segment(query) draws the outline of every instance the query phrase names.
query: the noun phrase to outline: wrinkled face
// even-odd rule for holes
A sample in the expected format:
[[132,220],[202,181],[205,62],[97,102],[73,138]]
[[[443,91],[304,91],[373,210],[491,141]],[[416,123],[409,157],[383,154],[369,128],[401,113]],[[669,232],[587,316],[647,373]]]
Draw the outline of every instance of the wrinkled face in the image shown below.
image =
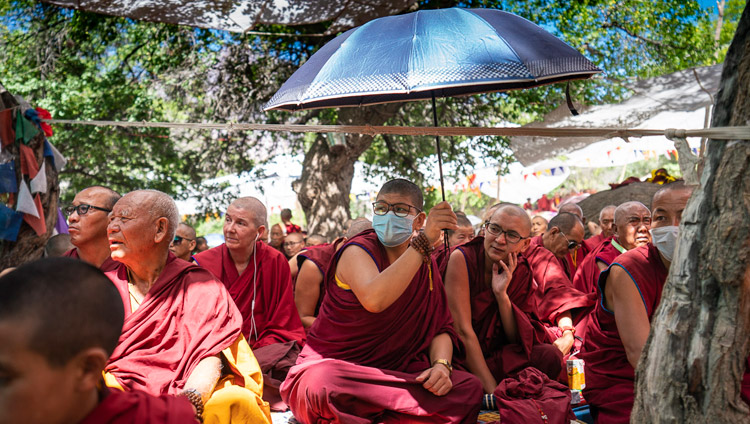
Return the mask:
[[[501,210],[493,215],[490,219],[490,224],[494,224],[502,227],[503,233],[498,236],[494,236],[485,231],[484,247],[486,255],[494,262],[501,261],[506,261],[510,253],[517,253],[525,250],[529,243],[530,230],[524,226],[524,222],[521,217],[513,215],[505,211]],[[508,243],[505,232],[519,234],[523,239],[516,243]]]
[[227,248],[231,250],[239,249],[251,251],[254,247],[254,243],[262,237],[262,233],[266,230],[264,226],[255,226],[255,215],[250,211],[230,205],[225,215],[225,222],[223,228],[224,235]]
[[652,227],[656,228],[668,226],[679,226],[684,209],[693,191],[687,187],[682,189],[675,189],[660,193],[653,199],[652,204],[653,209],[652,216]]
[[466,243],[471,240],[474,236],[474,231],[472,227],[459,227],[456,231],[455,230],[449,239],[450,246],[458,246]]
[[[107,236],[108,212],[89,207],[86,213],[82,215],[75,211],[68,217],[69,231],[71,243],[77,247],[80,247],[97,240],[104,240]],[[72,206],[86,205],[95,206],[100,208],[107,209],[106,202],[109,196],[107,192],[100,188],[95,187],[86,189],[77,194],[72,202]]]
[[646,244],[651,241],[651,235],[649,231],[652,223],[651,214],[647,208],[636,205],[625,212],[614,225],[614,230],[618,241],[625,249],[629,250]]
[[74,370],[72,366],[53,367],[43,356],[27,348],[29,335],[33,331],[31,325],[7,321],[0,321],[0,424],[53,424],[70,422],[71,411],[82,402],[74,397]]
[[578,221],[569,234],[565,234],[561,231],[557,233],[551,241],[550,251],[558,258],[564,258],[568,253],[572,253],[579,248],[584,236],[584,232],[583,225]]
[[281,247],[285,237],[282,229],[279,224],[276,224],[271,227],[270,240],[269,244],[273,247],[277,248]]
[[183,225],[178,225],[176,232],[175,237],[170,245],[169,249],[178,257],[184,260],[190,261],[191,254],[196,244],[195,240],[190,240],[190,231]]
[[609,208],[601,212],[599,221],[600,223],[600,227],[602,230],[602,235],[605,237],[609,237],[613,235],[614,215],[615,208]]
[[284,240],[283,245],[284,253],[289,257],[293,256],[300,251],[305,247],[304,240],[302,234],[298,233],[292,233],[287,236]]
[[157,236],[160,217],[154,217],[149,211],[152,204],[146,197],[137,193],[125,195],[116,203],[111,214],[107,230],[112,259],[130,265],[138,263],[149,257],[158,243]]
[[532,219],[531,234],[532,237],[538,236],[544,233],[547,229],[547,221],[540,217],[536,217]]

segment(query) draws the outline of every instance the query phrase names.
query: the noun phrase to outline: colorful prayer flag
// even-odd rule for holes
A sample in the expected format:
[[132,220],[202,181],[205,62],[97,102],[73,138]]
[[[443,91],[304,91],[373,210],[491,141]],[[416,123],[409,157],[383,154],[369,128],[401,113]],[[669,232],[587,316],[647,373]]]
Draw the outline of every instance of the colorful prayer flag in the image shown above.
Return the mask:
[[17,212],[0,203],[0,239],[16,242],[17,236],[20,230],[23,214]]
[[4,147],[8,145],[13,143],[15,139],[15,133],[13,129],[12,122],[12,109],[6,109],[0,112],[0,146]]
[[46,161],[43,159],[42,163],[39,169],[37,174],[30,182],[31,193],[47,193],[47,189],[46,168],[45,170]]
[[16,193],[18,190],[18,185],[15,172],[15,168],[14,161],[11,161],[0,165],[0,193]]
[[26,182],[22,180],[20,183],[18,193],[18,199],[16,207],[16,211],[21,213],[33,215],[34,217],[38,218],[38,212],[36,207],[34,201]]
[[15,136],[15,140],[17,141],[21,140],[24,144],[28,144],[31,139],[39,133],[39,131],[36,126],[30,121],[23,116],[19,108],[16,115]]
[[41,204],[41,199],[39,194],[36,194],[33,201],[37,212],[37,217],[33,216],[30,214],[25,214],[22,219],[36,232],[37,236],[41,236],[45,234],[47,230],[46,229],[45,217],[43,208]]
[[20,146],[19,154],[20,152],[21,171],[22,175],[28,175],[31,180],[37,175],[38,171],[38,166],[36,158],[33,149],[23,144],[18,145]]

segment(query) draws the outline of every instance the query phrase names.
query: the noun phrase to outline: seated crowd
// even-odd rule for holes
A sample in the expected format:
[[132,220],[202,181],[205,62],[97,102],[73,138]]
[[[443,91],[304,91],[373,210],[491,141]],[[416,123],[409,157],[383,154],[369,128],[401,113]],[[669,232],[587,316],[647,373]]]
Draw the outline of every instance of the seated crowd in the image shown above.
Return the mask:
[[[425,214],[422,189],[405,179],[395,179],[383,184],[373,205],[373,220],[360,218],[350,221],[341,236],[329,242],[323,236],[304,234],[287,208],[281,212],[282,223],[268,226],[266,206],[254,197],[236,198],[224,212],[224,244],[209,249],[189,224],[179,222],[178,208],[169,196],[156,190],[138,190],[122,196],[107,187],[93,186],[79,192],[67,210],[70,236],[51,239],[46,254],[68,258],[47,258],[20,266],[0,278],[0,423],[271,423],[271,411],[291,411],[300,423],[369,423],[374,422],[475,423],[480,409],[497,409],[504,423],[539,422],[568,423],[573,417],[565,360],[575,358],[585,360],[586,386],[583,393],[596,423],[628,423],[634,399],[634,375],[671,263],[681,215],[693,190],[679,181],[662,186],[649,206],[632,201],[603,208],[598,217],[601,233],[584,240],[586,219],[579,205],[562,203],[550,222],[516,205],[501,203],[490,208],[477,236],[467,216],[442,201]],[[743,386],[743,400],[748,401],[750,387]]]

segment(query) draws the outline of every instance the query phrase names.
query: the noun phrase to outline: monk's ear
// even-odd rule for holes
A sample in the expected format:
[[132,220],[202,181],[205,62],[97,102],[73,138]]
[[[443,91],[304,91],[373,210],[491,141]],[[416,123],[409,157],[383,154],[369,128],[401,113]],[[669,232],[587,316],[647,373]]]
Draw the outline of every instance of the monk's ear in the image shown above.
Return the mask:
[[615,223],[613,223],[612,226],[612,233],[613,235],[617,235],[617,227]]
[[197,244],[195,240],[191,240],[189,246],[189,251],[191,252],[195,251],[196,246]]
[[266,229],[265,225],[262,225],[257,228],[258,234],[258,240],[265,240],[266,238],[266,234],[265,236],[266,230]]
[[529,247],[531,239],[529,238],[527,238],[521,241],[521,247],[520,251],[527,251],[525,250]]
[[89,392],[96,389],[102,379],[102,373],[110,357],[102,347],[90,347],[80,352],[71,359],[67,366],[73,368],[72,371],[76,380],[75,387],[79,392]]
[[417,214],[414,220],[412,228],[413,231],[418,231],[422,229],[424,227],[426,219],[426,214],[423,212],[419,212],[421,213]]
[[154,240],[156,244],[160,243],[167,237],[169,225],[169,220],[165,217],[161,217],[156,221],[156,225],[157,231],[154,237]]

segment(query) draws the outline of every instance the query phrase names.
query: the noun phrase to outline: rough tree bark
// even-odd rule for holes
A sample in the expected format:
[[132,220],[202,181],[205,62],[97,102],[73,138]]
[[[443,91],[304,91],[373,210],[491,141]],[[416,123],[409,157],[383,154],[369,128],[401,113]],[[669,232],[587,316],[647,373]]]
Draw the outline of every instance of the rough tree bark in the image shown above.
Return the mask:
[[[740,398],[740,386],[750,347],[750,191],[750,141],[709,141],[700,186],[696,189],[683,214],[678,248],[659,307],[652,322],[651,333],[636,373],[636,398],[631,418],[632,423],[734,423],[750,421],[750,409]],[[750,8],[746,8],[726,57],[720,89],[712,123],[713,127],[747,125],[750,118]]]
[[[306,216],[309,234],[318,233],[332,240],[343,233],[345,223],[350,218],[349,197],[354,171],[354,166],[360,155],[368,149],[372,142],[372,137],[365,135],[347,134],[345,146],[330,146],[325,135],[318,135],[310,149],[305,155],[301,177],[293,183],[293,188]],[[339,112],[339,123],[343,125],[360,125],[364,124],[381,125],[396,114],[401,106],[400,102],[382,105],[354,108],[341,108]]]
[[[52,232],[57,220],[57,211],[59,195],[58,174],[53,164],[47,159],[45,167],[47,182],[47,192],[41,194],[41,201],[44,212],[47,231],[44,236],[37,236],[34,230],[26,223],[22,223],[16,242],[0,240],[0,270],[10,267],[15,267],[27,262],[41,257],[46,243]],[[18,102],[0,83],[0,110],[19,106]],[[41,163],[43,156],[44,136],[41,132],[29,142],[29,147],[33,148],[37,161],[37,165]],[[22,179],[18,146],[13,144],[6,147],[8,152],[14,156],[15,162],[16,177],[18,181]],[[15,204],[9,206],[14,207]]]

